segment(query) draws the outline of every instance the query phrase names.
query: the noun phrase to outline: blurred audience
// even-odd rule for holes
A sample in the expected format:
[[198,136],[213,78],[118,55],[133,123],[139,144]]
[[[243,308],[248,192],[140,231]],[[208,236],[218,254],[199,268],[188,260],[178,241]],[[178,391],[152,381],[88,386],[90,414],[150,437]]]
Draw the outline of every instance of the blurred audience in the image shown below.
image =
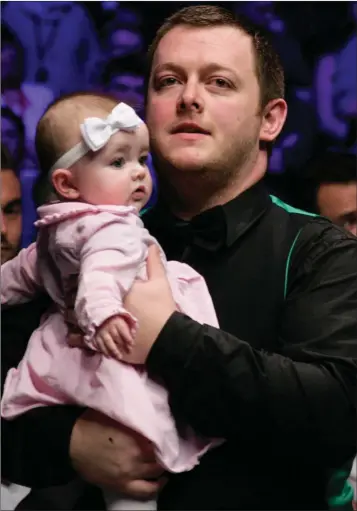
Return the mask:
[[[331,145],[347,149],[352,153],[356,154],[356,126],[357,104],[356,98],[357,80],[357,70],[356,66],[357,52],[357,38],[354,32],[351,36],[346,38],[344,43],[340,49],[336,52],[323,55],[320,59],[316,67],[315,82],[315,88],[316,102],[320,128],[319,129],[331,137]],[[351,2],[350,7],[350,15],[356,23],[356,6],[355,2]]]
[[286,98],[288,103],[288,117],[282,132],[274,145],[269,164],[269,171],[278,174],[282,172],[298,172],[306,163],[312,154],[318,133],[317,128],[315,109],[312,99],[311,82],[312,77],[309,67],[304,58],[299,42],[289,31],[284,19],[277,14],[276,2],[270,1],[262,1],[248,2],[236,2],[235,11],[244,15],[267,32],[283,64],[285,75]]
[[14,2],[9,1],[3,8],[2,19],[17,35],[21,43],[26,50],[25,55],[26,70],[25,77],[27,82],[45,85],[50,88],[56,98],[60,94],[72,92],[79,89],[84,90],[92,87],[98,78],[98,70],[101,59],[101,51],[95,27],[87,11],[81,2],[63,1],[34,1],[28,2],[24,1]]
[[145,51],[144,39],[141,29],[141,19],[139,15],[136,11],[126,7],[118,7],[116,11],[115,17],[105,24],[102,30],[102,41],[104,54],[108,60],[130,56],[142,55]]
[[24,49],[20,43],[18,37],[2,22],[1,44],[1,93],[2,107],[7,107],[22,120],[25,129],[26,151],[26,157],[30,165],[35,166],[36,162],[34,154],[34,141],[37,123],[50,102],[54,99],[52,92],[45,86],[25,81],[25,54]]
[[144,64],[141,58],[124,57],[112,60],[108,62],[103,71],[102,77],[103,89],[107,92],[132,106],[137,111],[140,116],[143,116],[144,102],[144,75],[143,77]]
[[357,184],[356,159],[354,155],[337,153],[331,151],[318,156],[311,161],[306,170],[305,178],[301,183],[301,195],[304,201],[303,207],[308,210],[323,215],[338,225],[345,228],[353,234],[357,236]]

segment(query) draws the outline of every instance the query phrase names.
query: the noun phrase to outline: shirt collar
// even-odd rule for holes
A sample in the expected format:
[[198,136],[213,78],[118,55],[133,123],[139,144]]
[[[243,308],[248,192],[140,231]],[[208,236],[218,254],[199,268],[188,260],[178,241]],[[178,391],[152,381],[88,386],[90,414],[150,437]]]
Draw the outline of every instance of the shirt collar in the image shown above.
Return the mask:
[[265,212],[271,203],[268,192],[261,181],[222,206],[217,206],[198,215],[188,222],[179,219],[172,214],[164,202],[160,201],[143,219],[150,231],[152,226],[154,236],[156,231],[167,235],[191,238],[191,241],[205,249],[213,251],[217,250],[223,246],[229,247],[254,225]]

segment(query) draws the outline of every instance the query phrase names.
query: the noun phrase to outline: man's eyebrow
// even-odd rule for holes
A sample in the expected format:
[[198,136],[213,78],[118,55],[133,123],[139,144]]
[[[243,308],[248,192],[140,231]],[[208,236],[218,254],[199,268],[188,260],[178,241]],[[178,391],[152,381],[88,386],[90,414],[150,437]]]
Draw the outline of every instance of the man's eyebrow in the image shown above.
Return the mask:
[[20,198],[16,198],[7,203],[6,205],[2,207],[3,212],[5,213],[11,211],[11,209],[12,209],[19,206],[20,208],[21,206],[21,200]]
[[[217,71],[223,71],[228,72],[238,78],[238,73],[234,69],[227,67],[222,64],[216,63],[214,62],[202,67],[202,71],[205,73],[209,73]],[[153,70],[153,75],[162,71],[173,71],[179,73],[186,72],[181,66],[174,62],[169,62],[157,65]]]

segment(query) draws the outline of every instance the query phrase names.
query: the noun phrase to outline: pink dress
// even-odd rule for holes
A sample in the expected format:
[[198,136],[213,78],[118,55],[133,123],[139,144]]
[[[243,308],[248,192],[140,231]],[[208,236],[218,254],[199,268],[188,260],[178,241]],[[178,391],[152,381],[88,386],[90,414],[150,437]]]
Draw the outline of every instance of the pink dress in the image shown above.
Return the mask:
[[[1,413],[4,418],[11,419],[33,408],[47,405],[76,404],[95,409],[137,431],[153,442],[158,459],[167,470],[174,472],[188,471],[197,464],[201,455],[212,445],[210,440],[199,438],[188,428],[185,436],[179,436],[168,403],[167,392],[163,387],[148,378],[146,372],[133,366],[108,358],[97,352],[67,347],[67,328],[63,315],[63,311],[73,308],[78,324],[85,334],[85,341],[90,347],[97,328],[111,316],[119,314],[125,317],[135,332],[137,321],[123,306],[123,299],[136,278],[145,279],[148,247],[156,241],[145,228],[134,208],[123,206],[96,206],[80,203],[56,203],[39,208],[39,233],[37,243],[21,251],[18,256],[1,267],[1,303],[9,305],[31,300],[36,292],[46,290],[57,306],[43,318],[41,324],[31,337],[23,359],[17,368],[13,368],[7,373],[1,405]],[[218,326],[216,315],[207,287],[202,277],[186,264],[166,261],[164,254],[160,249],[178,309],[199,322]]]

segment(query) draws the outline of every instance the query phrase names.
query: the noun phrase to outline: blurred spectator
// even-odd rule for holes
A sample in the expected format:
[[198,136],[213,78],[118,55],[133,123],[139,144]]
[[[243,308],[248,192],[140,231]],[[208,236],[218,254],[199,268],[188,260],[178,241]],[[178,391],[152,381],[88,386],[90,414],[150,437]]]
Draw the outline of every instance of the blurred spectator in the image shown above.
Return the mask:
[[357,236],[357,184],[356,159],[354,155],[331,152],[327,152],[311,160],[306,170],[305,179],[302,180],[301,186],[304,202],[303,207],[308,210],[323,215],[338,225],[346,229]]
[[22,120],[25,130],[26,155],[34,165],[35,160],[34,155],[34,141],[37,123],[39,119],[48,105],[53,99],[53,95],[47,87],[38,84],[28,83],[24,81],[25,72],[24,65],[24,50],[15,34],[2,22],[1,35],[1,39],[2,43],[1,48],[1,87],[2,95],[1,97],[2,107],[7,107]]
[[21,2],[9,2],[4,6],[2,18],[17,35],[22,44],[26,49],[26,81],[33,83],[46,84],[53,92],[56,97],[64,93],[68,93],[78,89],[85,90],[94,85],[97,79],[98,66],[101,59],[101,53],[95,28],[85,8],[80,2],[62,1],[37,1]]
[[273,147],[269,163],[269,171],[276,174],[288,171],[298,171],[306,162],[312,154],[317,135],[317,127],[315,109],[312,100],[311,86],[312,78],[309,68],[305,61],[298,41],[289,33],[285,21],[276,14],[276,2],[270,1],[249,2],[237,2],[235,11],[239,14],[243,14],[269,34],[269,38],[279,54],[285,73],[286,97],[288,105],[288,117],[282,132]]
[[143,116],[145,87],[143,73],[144,65],[141,58],[132,56],[112,60],[108,62],[103,71],[102,77],[103,87],[104,91],[114,95],[118,100],[123,101],[131,105],[137,111],[140,116]]
[[1,106],[1,139],[8,149],[15,167],[18,170],[22,168],[25,152],[25,128],[21,118],[16,115],[10,108]]
[[143,35],[140,28],[141,20],[138,13],[131,9],[121,7],[117,9],[115,18],[104,25],[102,32],[102,40],[104,52],[109,59],[109,60],[135,54],[143,53],[145,51]]
[[1,264],[11,259],[17,254],[20,248],[22,222],[21,193],[20,182],[14,170],[14,167],[7,149],[1,143],[1,172],[0,176],[1,182],[0,192],[1,200]]
[[[320,124],[320,129],[332,137],[338,139],[337,145],[348,149],[352,152],[356,152],[356,126],[357,104],[356,98],[357,80],[357,70],[356,66],[357,54],[357,38],[354,33],[343,45],[341,49],[335,53],[322,56],[317,65],[316,69],[315,86],[316,101]],[[356,23],[356,4],[351,2],[350,11],[351,16]]]

